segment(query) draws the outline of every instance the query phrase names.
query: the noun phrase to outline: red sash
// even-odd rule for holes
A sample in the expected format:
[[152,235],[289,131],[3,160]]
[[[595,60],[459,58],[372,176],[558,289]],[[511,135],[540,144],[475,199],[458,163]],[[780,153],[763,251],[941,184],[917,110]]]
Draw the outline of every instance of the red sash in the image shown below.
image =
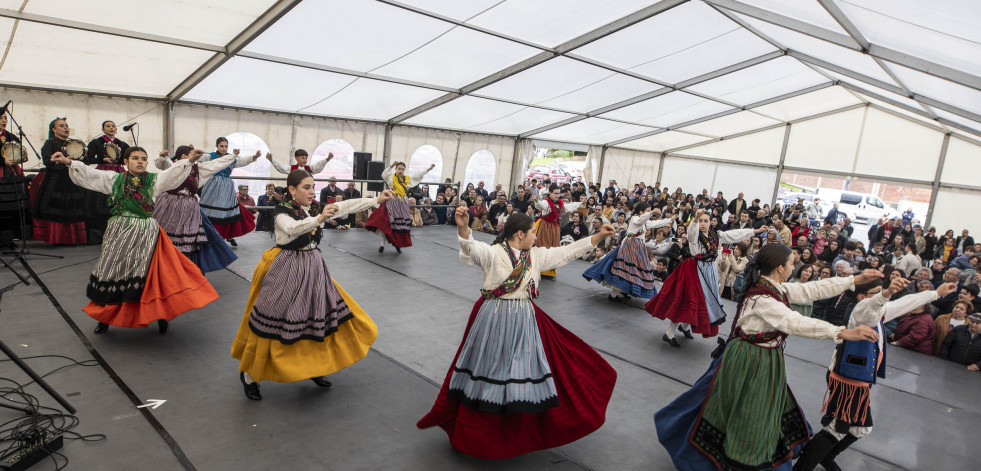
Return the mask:
[[564,206],[564,202],[561,200],[559,200],[557,205],[551,201],[551,199],[546,197],[545,200],[549,205],[550,209],[550,213],[541,217],[543,221],[554,224],[558,224]]
[[[295,165],[291,165],[290,169],[291,171],[296,170],[301,167],[297,166],[299,165],[293,164]],[[308,166],[303,166],[303,169],[312,174],[313,173],[310,167]]]

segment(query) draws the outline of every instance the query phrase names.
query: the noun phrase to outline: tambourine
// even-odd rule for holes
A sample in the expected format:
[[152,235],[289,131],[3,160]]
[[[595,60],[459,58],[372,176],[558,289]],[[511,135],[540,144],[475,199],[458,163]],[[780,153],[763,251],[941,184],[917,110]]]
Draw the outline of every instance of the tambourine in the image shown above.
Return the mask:
[[105,153],[108,158],[114,162],[118,162],[121,155],[121,151],[120,147],[116,144],[112,142],[106,142],[105,147]]
[[18,165],[28,161],[28,157],[27,152],[19,142],[9,141],[4,143],[0,149],[0,154],[4,159],[7,165]]
[[81,160],[84,158],[86,150],[86,146],[83,141],[76,139],[68,139],[62,149],[63,154],[70,159],[75,160]]

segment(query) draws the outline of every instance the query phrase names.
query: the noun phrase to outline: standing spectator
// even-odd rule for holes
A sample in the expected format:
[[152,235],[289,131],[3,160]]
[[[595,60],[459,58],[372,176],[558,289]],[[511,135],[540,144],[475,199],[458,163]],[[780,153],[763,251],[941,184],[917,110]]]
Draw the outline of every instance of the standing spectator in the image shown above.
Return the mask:
[[837,223],[838,215],[838,203],[834,203],[832,209],[829,210],[827,215],[824,220],[824,222],[833,225]]
[[951,262],[956,256],[955,240],[952,238],[944,238],[943,245],[939,246],[933,255],[933,258],[941,260],[945,265]]
[[[254,199],[250,196],[248,192],[249,188],[247,185],[240,185],[238,188],[237,198],[240,203],[245,206],[256,206]],[[249,210],[253,215],[257,213],[256,209]]]
[[814,198],[812,202],[808,203],[805,209],[806,215],[809,221],[809,224],[813,226],[816,221],[823,217],[823,212],[820,205],[821,198]]
[[981,314],[975,313],[968,316],[968,325],[955,327],[948,334],[941,345],[938,356],[943,359],[967,365],[967,369],[971,371],[981,371]]
[[765,212],[761,214],[760,212],[762,209],[759,204],[761,200],[757,199],[754,199],[751,205],[747,209],[750,215],[750,217],[754,219],[754,223],[759,217],[765,216]]
[[[800,267],[789,281],[791,283],[806,283],[815,280],[815,268],[813,265],[805,264]],[[809,303],[797,304],[791,303],[790,308],[804,316],[811,317],[813,309],[813,302],[807,302]]]
[[744,193],[740,192],[737,198],[730,201],[727,208],[729,213],[735,215],[740,215],[743,210],[747,208],[746,202],[744,199]]
[[911,207],[908,207],[902,214],[902,223],[904,226],[907,225],[911,225],[914,214]]
[[906,277],[912,277],[921,266],[922,268],[922,260],[916,253],[915,245],[911,244],[905,245],[905,253],[896,264],[896,268],[902,271]]
[[[270,209],[259,210],[256,230],[261,231],[272,231],[272,222],[273,210]],[[257,206],[275,206],[275,185],[271,183],[266,185],[266,193],[265,193],[259,197]]]
[[974,239],[969,235],[968,229],[963,229],[961,235],[956,240],[954,245],[955,245],[958,254],[963,254],[967,247],[970,247],[974,245]]
[[926,259],[930,259],[934,258],[934,254],[936,249],[938,245],[938,239],[936,235],[936,228],[932,226],[928,230],[924,237],[926,243],[923,251],[921,254],[921,258]]
[[854,231],[854,226],[851,225],[851,219],[846,216],[843,220],[842,227],[840,232],[843,236],[847,238],[851,238]]
[[485,201],[487,201],[489,195],[487,191],[484,187],[485,186],[485,182],[483,181],[479,181],[475,190],[476,193],[484,198]]
[[522,213],[526,212],[531,202],[532,195],[526,192],[523,186],[518,186],[515,197],[510,200],[515,210],[516,211]]

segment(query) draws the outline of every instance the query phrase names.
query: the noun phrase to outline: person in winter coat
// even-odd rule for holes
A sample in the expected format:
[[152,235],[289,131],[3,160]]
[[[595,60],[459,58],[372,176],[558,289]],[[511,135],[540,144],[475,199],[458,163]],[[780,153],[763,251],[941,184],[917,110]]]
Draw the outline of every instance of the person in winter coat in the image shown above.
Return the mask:
[[936,328],[934,320],[931,315],[924,306],[920,306],[908,314],[900,318],[899,324],[890,339],[890,345],[898,346],[923,353],[928,355],[932,355],[936,333]]
[[968,324],[956,327],[949,332],[941,346],[938,356],[944,359],[963,364],[968,365],[967,369],[971,371],[981,371],[981,314],[975,313],[967,317]]

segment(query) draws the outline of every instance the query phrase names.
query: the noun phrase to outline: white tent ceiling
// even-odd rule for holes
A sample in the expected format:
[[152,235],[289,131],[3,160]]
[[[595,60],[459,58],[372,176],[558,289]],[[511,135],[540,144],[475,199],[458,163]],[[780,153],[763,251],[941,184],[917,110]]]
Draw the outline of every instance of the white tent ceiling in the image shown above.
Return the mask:
[[753,131],[764,132],[791,121],[838,110],[843,113],[864,102],[938,132],[981,137],[981,2],[974,0],[605,0],[144,0],[139,2],[0,0],[0,86],[78,91],[326,116],[663,152]]

